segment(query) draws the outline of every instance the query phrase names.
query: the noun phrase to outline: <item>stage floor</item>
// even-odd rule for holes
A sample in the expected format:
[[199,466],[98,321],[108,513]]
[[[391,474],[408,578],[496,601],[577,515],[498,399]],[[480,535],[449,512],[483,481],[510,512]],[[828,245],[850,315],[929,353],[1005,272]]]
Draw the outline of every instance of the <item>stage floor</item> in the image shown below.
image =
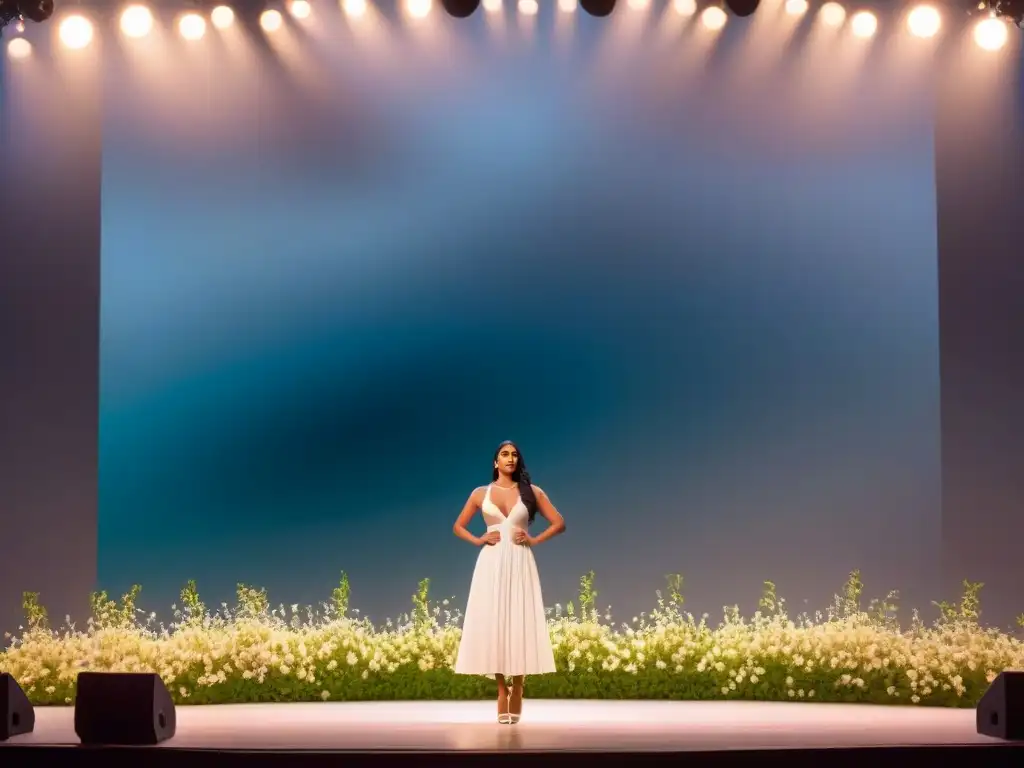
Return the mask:
[[[177,707],[177,735],[159,747],[198,750],[264,750],[477,752],[514,751],[675,752],[736,750],[993,745],[1004,743],[975,733],[975,710],[804,703],[526,700],[523,721],[513,726],[498,724],[493,702],[411,702],[264,704]],[[35,732],[10,739],[8,745],[76,745],[72,707],[37,708]]]

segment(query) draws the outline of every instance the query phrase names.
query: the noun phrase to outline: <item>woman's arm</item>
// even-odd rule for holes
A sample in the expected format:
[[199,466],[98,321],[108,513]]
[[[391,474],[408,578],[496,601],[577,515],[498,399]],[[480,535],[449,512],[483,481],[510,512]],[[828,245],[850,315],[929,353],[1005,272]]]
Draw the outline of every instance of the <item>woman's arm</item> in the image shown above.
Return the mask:
[[549,523],[548,527],[536,537],[530,537],[528,542],[531,546],[539,544],[562,533],[567,529],[564,519],[554,506],[544,491],[537,486],[532,486],[537,500],[538,511]]
[[467,526],[476,512],[481,507],[483,500],[483,489],[477,488],[471,493],[459,515],[453,527],[453,531],[456,536],[476,546],[481,546],[484,541],[480,538],[475,536],[468,531]]

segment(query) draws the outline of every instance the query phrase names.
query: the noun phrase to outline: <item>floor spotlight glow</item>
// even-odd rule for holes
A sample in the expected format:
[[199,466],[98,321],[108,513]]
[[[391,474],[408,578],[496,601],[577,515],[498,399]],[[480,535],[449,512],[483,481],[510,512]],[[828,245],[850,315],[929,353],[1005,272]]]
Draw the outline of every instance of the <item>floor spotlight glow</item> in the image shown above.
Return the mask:
[[30,42],[23,38],[14,38],[7,44],[7,53],[10,58],[16,60],[22,60],[28,58],[32,52],[32,47]]
[[150,9],[142,5],[133,5],[124,9],[120,18],[120,29],[126,37],[137,39],[147,36],[151,32],[154,25],[154,18]]
[[65,18],[61,23],[58,30],[59,37],[62,43],[67,47],[74,50],[80,50],[89,46],[93,39],[94,31],[92,23],[84,16],[75,14]]
[[673,7],[676,13],[684,17],[690,17],[696,14],[697,10],[697,5],[696,0],[674,0]]
[[312,7],[308,1],[309,0],[292,0],[288,7],[290,13],[294,18],[302,20],[307,19],[312,15]]
[[407,12],[414,18],[424,18],[429,15],[432,8],[432,0],[407,0],[406,5]]
[[367,0],[343,0],[343,9],[346,15],[355,18],[362,17],[367,11]]
[[878,23],[877,18],[874,14],[868,11],[860,11],[853,16],[851,20],[851,28],[853,33],[856,37],[864,39],[872,37],[877,30]]
[[519,13],[526,16],[536,16],[539,10],[539,6],[537,0],[519,0],[517,5]]
[[908,28],[912,35],[921,38],[932,38],[940,31],[942,21],[940,13],[936,8],[929,6],[918,6],[911,11],[907,18]]
[[710,30],[717,31],[723,29],[727,22],[728,16],[722,8],[715,6],[710,6],[703,11],[701,15],[701,20],[704,26]]
[[825,25],[833,28],[837,28],[841,26],[845,20],[846,16],[846,11],[844,7],[836,2],[827,2],[820,8],[820,16],[821,20]]
[[280,30],[283,25],[283,18],[279,11],[271,9],[263,12],[260,17],[260,26],[265,32],[272,33]]
[[977,45],[986,51],[995,51],[1002,48],[1008,40],[1008,26],[1001,18],[991,17],[982,20],[974,27],[974,39]]
[[500,12],[502,9],[502,0],[482,0],[481,4],[485,12],[491,14]]
[[807,0],[786,0],[784,8],[787,15],[794,16],[802,16],[808,11],[809,5]]
[[205,36],[206,28],[206,22],[204,18],[197,13],[186,13],[180,20],[178,25],[181,36],[185,39],[191,41],[196,41],[200,40]]
[[234,23],[235,15],[233,9],[228,6],[217,6],[211,13],[211,21],[215,28],[222,30],[229,28]]

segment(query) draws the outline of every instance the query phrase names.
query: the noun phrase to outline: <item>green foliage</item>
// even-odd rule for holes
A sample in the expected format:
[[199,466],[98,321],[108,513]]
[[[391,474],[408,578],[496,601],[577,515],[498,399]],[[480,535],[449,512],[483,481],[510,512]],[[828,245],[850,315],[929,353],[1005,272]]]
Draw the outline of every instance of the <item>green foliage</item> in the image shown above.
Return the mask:
[[267,616],[269,611],[269,601],[266,590],[239,583],[236,588],[237,610],[239,617],[247,619],[258,619]]
[[417,631],[426,631],[430,629],[433,623],[430,609],[429,598],[429,590],[430,580],[424,577],[419,583],[417,591],[412,597],[413,607],[413,628]]
[[841,604],[843,611],[843,615],[849,616],[857,614],[860,610],[860,603],[864,585],[860,577],[861,575],[859,570],[854,570],[849,575],[844,585]]
[[[939,603],[939,621],[927,627],[916,614],[909,629],[899,627],[894,591],[861,610],[864,586],[857,571],[851,573],[827,615],[789,617],[774,582],[764,581],[757,614],[747,619],[732,605],[716,627],[684,611],[683,576],[669,573],[655,609],[626,625],[614,626],[597,612],[594,572],[582,576],[577,603],[551,609],[548,622],[558,672],[530,678],[529,695],[540,698],[723,699],[883,703],[973,707],[997,672],[1024,667],[1024,642],[1015,636],[979,626],[981,585],[966,581],[958,603]],[[0,670],[13,673],[36,705],[71,703],[78,670],[154,671],[161,675],[178,704],[266,701],[475,699],[492,697],[494,683],[480,676],[456,676],[452,670],[461,635],[458,613],[430,601],[428,578],[419,582],[410,614],[380,628],[351,616],[349,582],[344,572],[323,613],[271,607],[265,590],[238,584],[236,609],[208,613],[192,580],[183,588],[176,622],[168,627],[138,618],[138,585],[116,602],[101,591],[92,596],[93,616],[86,630],[51,630],[37,593],[24,594],[27,631],[0,654]]]
[[350,584],[346,573],[342,570],[339,584],[332,592],[332,599],[334,610],[337,616],[342,617],[347,616],[349,607],[350,597]]
[[578,597],[581,610],[581,617],[585,620],[598,621],[598,615],[596,604],[597,591],[594,586],[595,582],[595,574],[592,570],[582,576],[580,580],[580,587]]
[[768,616],[773,616],[778,614],[782,607],[775,583],[771,581],[764,581],[762,595],[758,603],[759,608],[762,613]]
[[23,592],[23,612],[27,628],[31,632],[49,629],[48,611],[40,604],[38,592]]
[[180,599],[182,607],[182,624],[186,626],[193,626],[202,625],[206,617],[206,607],[200,598],[195,580],[189,580],[180,593]]
[[971,582],[965,579],[962,583],[964,590],[959,603],[943,601],[933,603],[940,611],[940,621],[949,624],[961,623],[971,625],[977,625],[981,615],[980,592],[984,585],[980,582]]
[[110,599],[106,591],[93,592],[90,596],[91,615],[90,624],[97,629],[128,629],[135,626],[137,610],[136,604],[138,596],[141,592],[141,586],[137,584],[132,586],[129,592],[123,595],[120,602]]

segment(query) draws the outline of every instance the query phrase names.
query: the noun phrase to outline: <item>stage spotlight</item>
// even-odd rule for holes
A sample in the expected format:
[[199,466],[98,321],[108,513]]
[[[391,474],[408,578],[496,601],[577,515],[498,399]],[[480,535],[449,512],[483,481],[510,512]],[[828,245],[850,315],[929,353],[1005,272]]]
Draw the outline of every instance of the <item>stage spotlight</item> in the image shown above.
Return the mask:
[[617,0],[579,0],[580,7],[589,15],[600,18],[610,16],[617,4]]
[[442,6],[449,15],[455,18],[462,19],[467,18],[477,11],[480,5],[480,0],[441,0]]
[[929,6],[918,6],[912,10],[907,19],[908,28],[912,35],[922,38],[929,38],[933,37],[938,33],[941,26],[941,16],[939,12],[936,8]]
[[784,8],[787,15],[794,16],[803,16],[807,11],[809,6],[807,0],[786,0]]
[[877,18],[874,14],[868,11],[859,11],[851,19],[851,30],[856,37],[864,39],[872,37],[876,32],[878,23]]
[[197,13],[191,12],[182,16],[178,23],[179,32],[184,39],[190,41],[196,41],[200,40],[205,36],[206,30],[206,22],[204,18]]
[[628,0],[627,4],[628,4],[631,9],[637,11],[646,10],[650,5],[650,0]]
[[721,30],[727,23],[728,17],[724,10],[717,6],[710,6],[703,11],[701,15],[701,21],[706,28],[713,31]]
[[520,14],[527,16],[536,16],[539,11],[539,6],[537,0],[518,0],[517,8]]
[[30,42],[23,38],[14,38],[7,44],[7,53],[10,58],[16,60],[22,60],[28,58],[32,52],[32,47]]
[[1008,39],[1008,24],[1000,18],[992,17],[981,20],[974,28],[974,39],[977,45],[987,51],[995,51],[1001,49],[1006,43]]
[[367,4],[366,0],[343,0],[343,9],[346,15],[355,18],[363,16],[367,10]]
[[696,0],[673,0],[673,8],[678,15],[685,17],[690,17],[696,14],[697,10],[697,5]]
[[502,0],[484,0],[481,4],[485,12],[491,14],[498,13],[503,9]]
[[578,6],[577,0],[558,0],[558,7],[561,12],[566,13],[571,13],[575,12]]
[[125,8],[121,15],[119,25],[122,32],[126,37],[137,39],[143,38],[151,32],[154,25],[154,16],[148,7],[141,5],[133,5]]
[[296,19],[302,20],[307,19],[312,15],[312,7],[308,1],[309,0],[292,0],[288,6],[289,13]]
[[825,25],[833,28],[837,28],[841,26],[845,20],[846,16],[846,12],[843,6],[836,2],[827,2],[820,8],[820,16],[821,20]]
[[759,6],[761,0],[725,0],[726,6],[732,13],[738,17],[749,17],[755,13]]
[[283,25],[283,18],[280,12],[276,10],[271,9],[263,12],[260,17],[260,26],[265,32],[272,33],[280,30]]
[[219,6],[214,8],[211,14],[211,21],[215,28],[222,30],[229,28],[234,23],[235,15],[233,9],[228,6]]
[[409,15],[415,18],[424,18],[428,16],[432,9],[432,0],[406,0],[406,9]]
[[84,16],[76,14],[66,17],[61,23],[58,30],[60,41],[67,47],[74,50],[80,50],[86,48],[92,42],[94,31],[92,23]]

